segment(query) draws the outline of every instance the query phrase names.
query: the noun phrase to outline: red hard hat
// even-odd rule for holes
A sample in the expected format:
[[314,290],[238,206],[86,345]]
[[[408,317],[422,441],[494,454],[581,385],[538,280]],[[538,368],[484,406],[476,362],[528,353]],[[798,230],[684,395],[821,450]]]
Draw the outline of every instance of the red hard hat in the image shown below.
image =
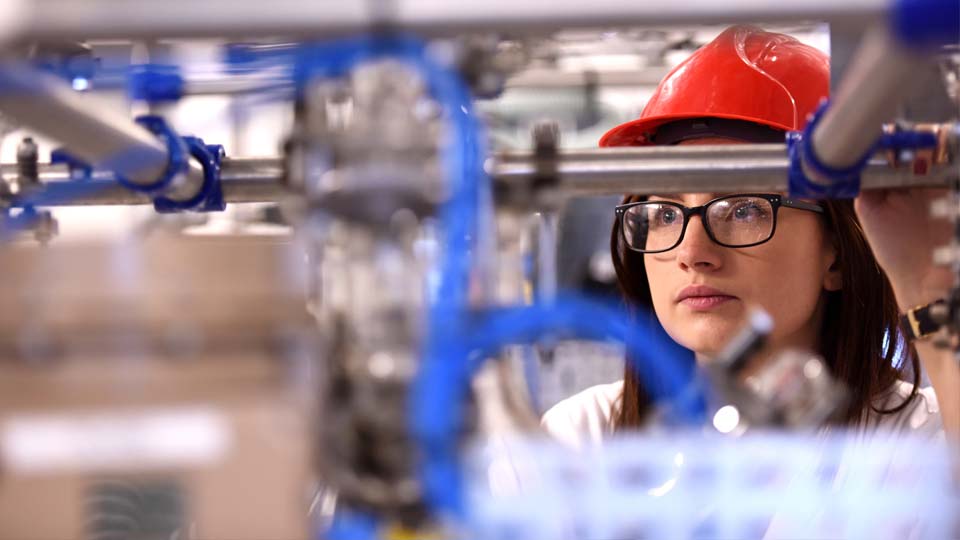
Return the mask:
[[808,116],[829,93],[829,58],[820,51],[784,34],[767,32],[752,26],[734,26],[727,29],[710,43],[702,47],[671,71],[661,82],[638,119],[620,125],[607,132],[600,140],[600,146],[629,146],[657,144],[653,139],[658,127],[680,120],[698,118],[716,118],[745,121],[783,130],[798,130],[804,127]]

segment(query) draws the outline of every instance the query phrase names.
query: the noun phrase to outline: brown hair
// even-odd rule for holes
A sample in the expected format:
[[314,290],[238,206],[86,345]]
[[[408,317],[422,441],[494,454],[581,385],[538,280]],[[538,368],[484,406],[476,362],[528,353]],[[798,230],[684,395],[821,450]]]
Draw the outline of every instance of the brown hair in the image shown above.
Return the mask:
[[[889,392],[904,372],[902,366],[895,366],[901,337],[898,308],[891,285],[876,261],[864,235],[851,200],[823,200],[825,225],[836,248],[842,277],[842,289],[826,293],[824,311],[818,351],[836,379],[845,384],[849,392],[847,407],[834,416],[831,423],[836,425],[859,426],[865,421],[868,411],[884,414],[896,413],[905,408],[916,395],[920,378],[920,368],[913,345],[906,346],[906,354],[912,365],[914,389],[908,399],[893,409],[879,410],[874,407],[876,400]],[[630,250],[623,242],[619,220],[615,220],[611,234],[611,252],[620,290],[635,317],[654,317],[650,288],[643,262],[643,254]],[[623,397],[614,413],[614,426],[617,431],[642,426],[651,410],[651,400],[629,365],[625,371]],[[628,196],[624,202],[631,202],[642,198]]]

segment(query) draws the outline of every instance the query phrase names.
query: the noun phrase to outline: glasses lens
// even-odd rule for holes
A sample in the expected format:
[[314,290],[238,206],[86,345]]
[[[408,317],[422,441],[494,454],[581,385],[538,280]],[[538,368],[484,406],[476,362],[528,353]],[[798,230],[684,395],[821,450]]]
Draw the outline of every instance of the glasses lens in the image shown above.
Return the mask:
[[738,196],[718,200],[709,205],[706,214],[710,229],[718,242],[730,246],[744,246],[766,241],[772,236],[774,228],[774,210],[772,205],[768,200],[758,197]]
[[650,202],[629,207],[624,213],[623,224],[624,236],[629,246],[634,249],[644,251],[656,251],[669,249],[677,243],[682,232],[684,219],[681,208],[668,204]]

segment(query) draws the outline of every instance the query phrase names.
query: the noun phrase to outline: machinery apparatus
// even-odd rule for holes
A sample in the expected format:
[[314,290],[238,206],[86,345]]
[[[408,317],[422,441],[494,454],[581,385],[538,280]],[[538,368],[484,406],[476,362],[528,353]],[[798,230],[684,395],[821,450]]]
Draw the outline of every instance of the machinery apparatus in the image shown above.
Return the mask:
[[[956,115],[883,127],[903,97],[905,73],[917,62],[939,59],[948,95],[957,98],[956,6],[948,2],[798,2],[789,7],[746,1],[719,9],[694,1],[632,7],[618,2],[554,3],[549,16],[529,5],[456,6],[425,1],[330,6],[291,0],[270,3],[21,0],[1,6],[0,114],[3,122],[57,142],[43,163],[34,138],[20,140],[14,160],[2,164],[0,373],[0,538],[451,538],[750,536],[758,534],[866,536],[912,530],[944,539],[960,531],[957,488],[950,481],[950,456],[933,452],[920,464],[905,458],[921,444],[856,447],[841,438],[820,445],[810,434],[755,436],[765,427],[809,428],[824,419],[844,395],[817,359],[800,353],[776,361],[749,386],[732,384],[737,365],[766,330],[760,318],[728,351],[729,364],[706,377],[657,326],[630,319],[617,306],[557,289],[557,213],[569,198],[612,194],[750,191],[788,192],[801,197],[849,197],[861,190],[898,187],[950,187],[950,196],[934,210],[957,221],[960,137]],[[791,133],[784,144],[588,149],[565,148],[557,123],[537,122],[529,150],[491,148],[484,103],[514,84],[532,84],[538,40],[564,29],[742,22],[825,21],[837,28],[869,29],[832,101],[804,133]],[[567,339],[620,342],[659,404],[660,433],[583,455],[539,439],[530,363]],[[276,203],[276,216],[293,230],[284,239],[195,237],[141,231],[117,246],[57,246],[55,210],[65,206],[150,205],[161,215],[221,212],[229,203]],[[180,134],[172,111],[181,100],[209,95],[260,98],[283,107],[289,121],[276,156],[231,155],[207,133]],[[216,39],[224,71],[201,79],[161,54],[165,44],[196,38]],[[149,60],[111,71],[96,51],[117,39],[142,44]],[[946,346],[955,347],[960,329],[960,284],[936,315]],[[106,100],[120,86],[145,114],[132,118]],[[954,244],[937,252],[938,261],[960,268]],[[888,522],[865,519],[876,508],[890,509]],[[851,472],[842,465],[851,456],[865,460]],[[731,506],[731,499],[750,492],[762,494]]]

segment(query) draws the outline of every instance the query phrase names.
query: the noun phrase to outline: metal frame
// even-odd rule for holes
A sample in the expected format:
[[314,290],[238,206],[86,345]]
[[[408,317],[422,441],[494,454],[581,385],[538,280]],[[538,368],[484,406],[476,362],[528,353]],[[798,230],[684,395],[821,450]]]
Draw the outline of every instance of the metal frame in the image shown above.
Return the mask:
[[[565,151],[557,155],[557,184],[552,188],[567,196],[588,196],[635,193],[746,192],[786,192],[788,161],[784,144],[745,144],[744,145],[607,148]],[[283,184],[284,164],[282,158],[225,158],[221,176],[225,199],[229,202],[264,202],[274,201],[295,194]],[[862,178],[863,190],[900,187],[945,187],[960,179],[960,171],[954,166],[936,167],[928,175],[914,175],[908,161],[895,170],[879,157],[871,161]],[[486,165],[487,171],[502,188],[507,189],[521,185],[531,185],[540,177],[539,160],[532,152],[501,152],[490,157]],[[110,173],[95,173],[87,192],[49,206],[149,204],[151,198],[130,191],[115,183]],[[15,204],[25,196],[56,201],[59,193],[65,193],[70,176],[65,166],[42,164],[39,169],[41,185],[27,194],[13,195],[10,200]],[[4,179],[16,179],[16,164],[4,164],[0,169]]]
[[646,2],[555,0],[546,11],[541,4],[498,0],[473,3],[451,3],[444,0],[410,0],[393,2],[385,13],[376,13],[368,2],[316,2],[308,0],[275,0],[267,7],[260,1],[226,0],[168,0],[161,2],[146,0],[119,2],[108,0],[8,0],[0,10],[0,17],[5,23],[0,31],[0,42],[46,39],[181,38],[204,37],[306,36],[319,37],[367,31],[372,25],[385,25],[426,35],[455,35],[470,31],[507,32],[514,34],[548,33],[563,28],[618,27],[629,25],[705,24],[746,21],[776,21],[799,20],[859,24],[863,19],[880,16],[890,4],[882,0],[797,0],[789,2],[770,2],[766,0],[743,0],[725,3],[712,0],[677,0],[666,2]]

